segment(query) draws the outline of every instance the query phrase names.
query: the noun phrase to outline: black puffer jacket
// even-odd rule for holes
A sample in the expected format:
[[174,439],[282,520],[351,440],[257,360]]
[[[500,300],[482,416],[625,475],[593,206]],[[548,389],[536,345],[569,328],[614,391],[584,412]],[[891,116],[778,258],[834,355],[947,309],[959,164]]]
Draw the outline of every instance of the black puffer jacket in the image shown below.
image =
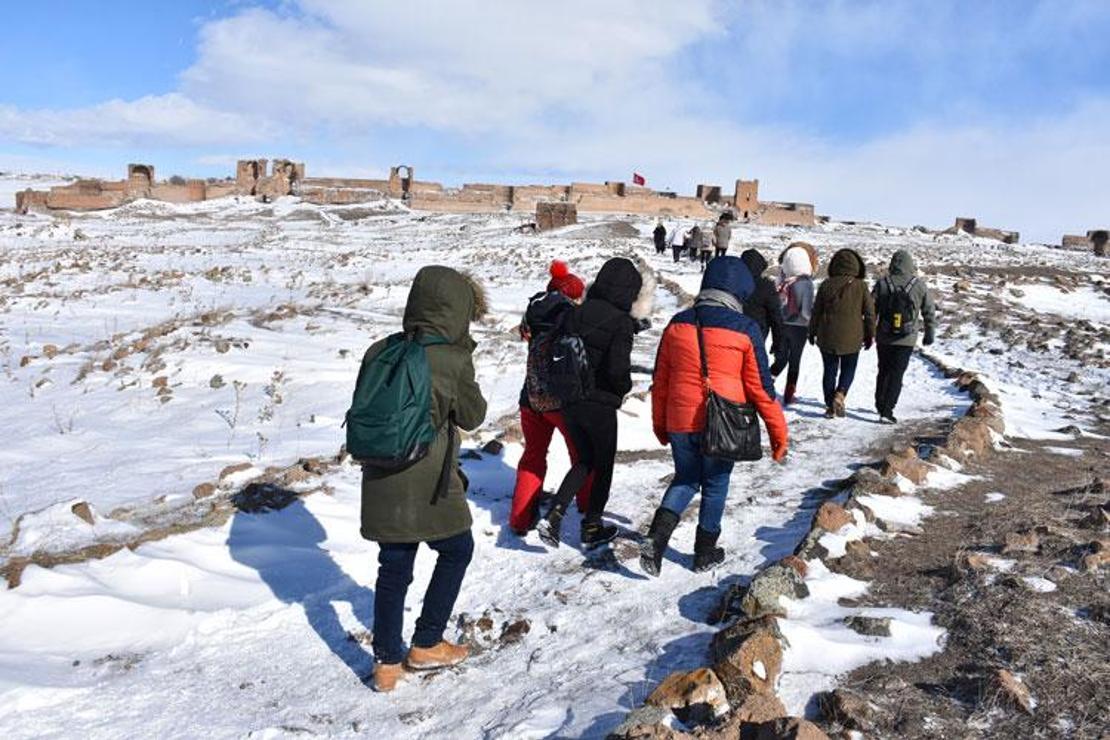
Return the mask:
[[[553,329],[561,314],[573,305],[567,297],[558,291],[546,291],[535,294],[531,297],[520,326],[522,334],[528,341],[530,349],[533,341],[541,335]],[[520,392],[519,405],[530,409],[527,390],[527,380]]]
[[588,290],[586,301],[576,309],[570,320],[570,329],[583,338],[594,377],[594,388],[588,400],[619,408],[625,395],[632,389],[630,360],[635,324],[629,312],[639,293],[643,282],[640,273],[630,260],[623,258],[612,258],[602,266],[595,281]]
[[756,249],[748,249],[743,252],[740,257],[755,279],[755,290],[744,303],[744,314],[754,320],[759,326],[765,339],[770,335],[772,339],[771,354],[777,354],[782,345],[784,336],[782,308],[775,284],[770,278],[762,275],[769,265],[766,260]]

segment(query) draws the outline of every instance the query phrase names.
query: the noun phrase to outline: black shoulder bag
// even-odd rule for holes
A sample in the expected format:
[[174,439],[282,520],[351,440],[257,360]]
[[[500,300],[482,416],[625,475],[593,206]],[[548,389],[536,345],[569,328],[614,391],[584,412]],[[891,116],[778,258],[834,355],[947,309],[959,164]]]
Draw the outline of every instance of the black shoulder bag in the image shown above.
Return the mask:
[[741,462],[761,460],[762,456],[761,432],[755,407],[751,404],[739,404],[717,394],[711,387],[701,325],[695,311],[695,316],[702,377],[707,393],[705,427],[702,433],[701,451],[704,456]]

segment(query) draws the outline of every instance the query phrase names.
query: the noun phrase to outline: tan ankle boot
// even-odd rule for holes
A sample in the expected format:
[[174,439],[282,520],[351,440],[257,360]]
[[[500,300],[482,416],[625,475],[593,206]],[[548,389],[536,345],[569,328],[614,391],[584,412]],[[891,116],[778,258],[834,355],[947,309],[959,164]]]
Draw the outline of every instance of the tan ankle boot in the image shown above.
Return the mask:
[[402,681],[405,677],[405,669],[402,663],[389,664],[375,663],[373,671],[373,686],[375,691],[382,692],[390,692],[394,690],[398,682]]
[[464,661],[469,655],[469,648],[464,645],[458,645],[443,641],[430,648],[411,647],[405,665],[414,670],[427,670],[456,665]]
[[834,397],[833,406],[836,417],[846,417],[846,397],[845,393],[841,391],[837,391]]

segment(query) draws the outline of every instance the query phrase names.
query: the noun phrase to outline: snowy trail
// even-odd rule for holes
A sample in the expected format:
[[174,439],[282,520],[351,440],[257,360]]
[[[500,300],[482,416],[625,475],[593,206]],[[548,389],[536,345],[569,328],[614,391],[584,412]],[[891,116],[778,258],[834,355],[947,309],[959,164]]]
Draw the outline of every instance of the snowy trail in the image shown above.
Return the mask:
[[[311,496],[276,513],[236,515],[225,527],[183,535],[81,565],[28,570],[21,588],[0,594],[4,631],[0,638],[0,724],[9,736],[65,735],[78,723],[89,736],[145,735],[234,737],[263,730],[340,734],[371,730],[389,737],[601,737],[667,673],[699,664],[712,632],[703,622],[723,580],[749,575],[759,566],[790,551],[821,497],[821,482],[848,476],[851,463],[886,432],[866,410],[873,389],[874,353],[864,354],[847,421],[818,419],[819,371],[816,352],[809,352],[802,377],[803,402],[788,414],[794,441],[789,463],[780,468],[767,461],[739,467],[734,475],[722,539],[728,560],[712,574],[688,571],[693,536],[692,509],[678,530],[660,578],[648,579],[640,573],[632,542],[617,542],[618,571],[588,569],[574,546],[549,553],[532,533],[521,543],[504,530],[517,448],[470,464],[477,550],[457,610],[476,616],[491,609],[496,634],[503,622],[526,618],[532,627],[520,642],[479,656],[465,669],[383,696],[370,693],[359,680],[372,666],[367,649],[346,635],[370,630],[376,550],[357,536],[359,471],[349,467],[328,479],[336,494]],[[672,471],[668,455],[660,453],[619,467],[609,510],[614,520],[633,532],[643,531],[665,487],[660,479]],[[901,414],[908,421],[952,413],[961,402],[922,361],[913,361]],[[409,604],[415,610],[430,573],[433,557],[422,549]],[[648,417],[623,415],[622,438],[650,433]],[[556,481],[566,466],[565,455],[555,454],[549,477]],[[576,525],[568,521],[566,540],[576,541]]]

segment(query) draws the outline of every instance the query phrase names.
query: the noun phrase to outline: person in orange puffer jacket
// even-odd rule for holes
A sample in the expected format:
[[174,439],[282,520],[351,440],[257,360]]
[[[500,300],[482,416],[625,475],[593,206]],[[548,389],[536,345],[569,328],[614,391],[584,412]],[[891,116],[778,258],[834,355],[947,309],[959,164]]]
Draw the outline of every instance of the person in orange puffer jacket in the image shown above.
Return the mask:
[[682,513],[700,489],[701,497],[695,542],[694,571],[703,571],[724,560],[724,552],[717,545],[733,461],[703,456],[700,446],[705,422],[707,392],[701,372],[697,325],[701,324],[710,382],[714,391],[735,403],[752,403],[767,428],[774,461],[781,462],[787,453],[788,435],[786,420],[776,400],[761,331],[755,321],[742,313],[743,303],[754,291],[755,281],[742,259],[726,255],[710,261],[694,306],[675,315],[664,332],[657,355],[651,392],[654,432],[661,443],[671,445],[676,472],[641,546],[641,565],[650,575],[658,575],[666,545]]

